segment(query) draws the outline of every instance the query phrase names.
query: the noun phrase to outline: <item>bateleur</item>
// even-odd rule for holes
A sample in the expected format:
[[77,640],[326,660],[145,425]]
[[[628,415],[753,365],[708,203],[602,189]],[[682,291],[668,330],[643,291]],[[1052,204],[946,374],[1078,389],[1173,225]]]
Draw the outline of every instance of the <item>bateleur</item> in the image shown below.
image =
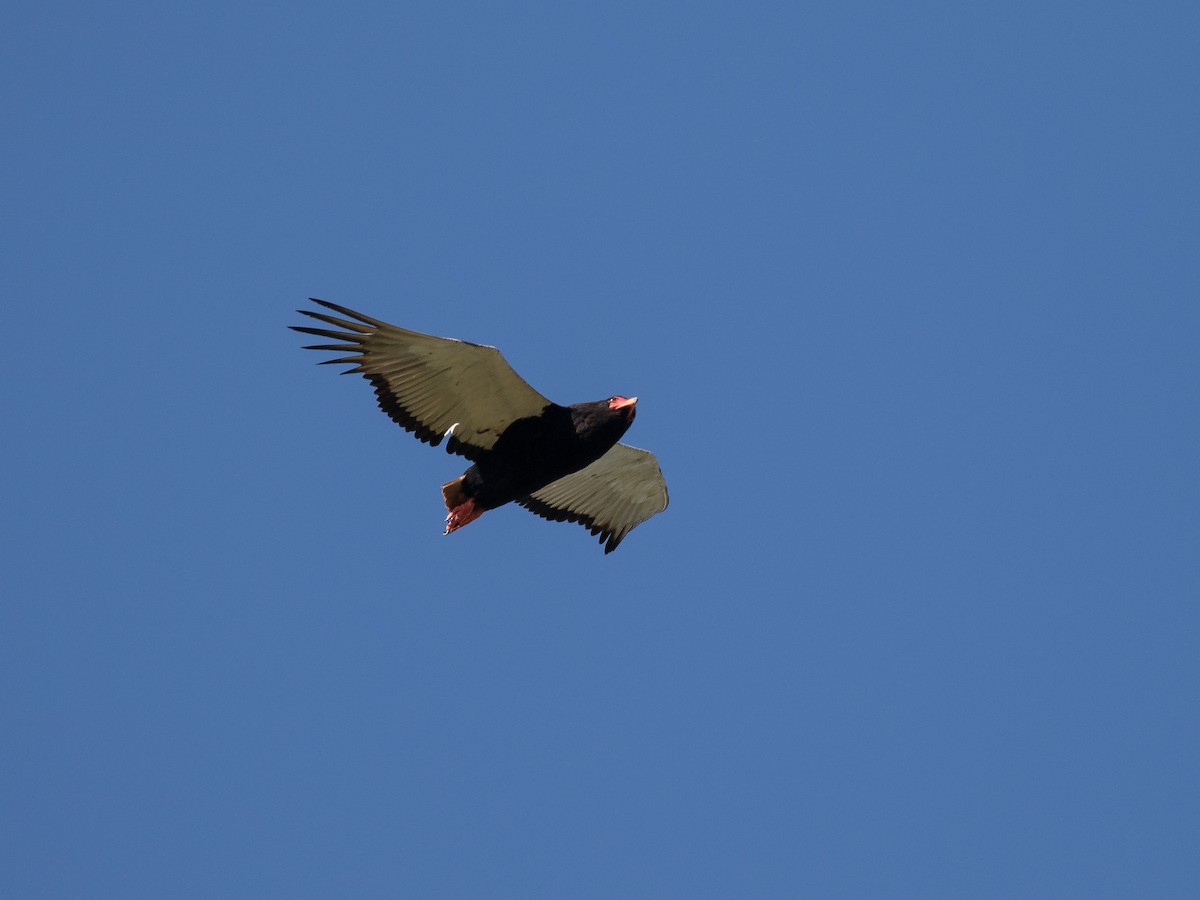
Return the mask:
[[611,553],[632,529],[669,505],[666,486],[654,454],[618,442],[635,418],[637,398],[616,397],[560,407],[535,390],[514,371],[495,347],[436,337],[404,329],[326,301],[310,298],[314,302],[347,318],[307,309],[298,311],[333,328],[290,326],[297,331],[338,341],[304,348],[349,354],[322,363],[352,365],[344,374],[360,373],[373,385],[380,407],[396,422],[424,442],[437,446],[446,438],[446,450],[473,462],[463,475],[442,486],[448,534],[468,524],[487,511],[513,501],[546,519],[582,523]]

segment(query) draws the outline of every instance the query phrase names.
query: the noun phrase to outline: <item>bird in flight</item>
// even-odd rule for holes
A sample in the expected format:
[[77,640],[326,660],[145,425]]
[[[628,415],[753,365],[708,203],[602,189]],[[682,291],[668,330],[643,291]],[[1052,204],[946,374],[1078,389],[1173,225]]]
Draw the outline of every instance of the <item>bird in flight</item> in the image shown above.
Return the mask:
[[373,385],[381,409],[394,421],[424,442],[437,447],[445,438],[447,450],[473,462],[463,475],[441,487],[447,511],[445,534],[452,533],[489,511],[512,501],[549,520],[577,522],[587,528],[611,553],[631,530],[668,506],[668,493],[655,455],[618,442],[635,418],[637,399],[616,395],[604,400],[562,406],[552,402],[521,379],[495,347],[412,332],[321,299],[311,301],[346,318],[314,310],[297,311],[332,328],[297,325],[292,330],[338,341],[304,348],[346,354],[321,363],[352,365],[342,374],[359,373]]

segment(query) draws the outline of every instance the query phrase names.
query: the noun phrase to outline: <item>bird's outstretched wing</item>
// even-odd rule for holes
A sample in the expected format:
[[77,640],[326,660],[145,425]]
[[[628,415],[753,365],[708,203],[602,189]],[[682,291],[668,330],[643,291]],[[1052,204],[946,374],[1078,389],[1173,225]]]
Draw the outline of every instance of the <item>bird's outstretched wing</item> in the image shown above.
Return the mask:
[[344,319],[313,310],[299,310],[302,314],[342,330],[304,326],[290,326],[296,331],[333,339],[340,343],[315,345],[304,348],[351,354],[322,362],[352,365],[344,374],[361,373],[374,387],[380,406],[393,420],[425,442],[436,446],[449,434],[446,450],[474,461],[492,447],[500,434],[515,420],[540,414],[551,402],[535,390],[515,372],[495,347],[436,337],[404,329],[326,301],[310,298],[314,302],[349,318]]
[[632,529],[668,506],[668,492],[656,458],[651,452],[618,443],[597,460],[580,470],[557,480],[516,502],[538,515],[554,521],[571,521],[584,525],[605,544],[605,554],[612,552]]

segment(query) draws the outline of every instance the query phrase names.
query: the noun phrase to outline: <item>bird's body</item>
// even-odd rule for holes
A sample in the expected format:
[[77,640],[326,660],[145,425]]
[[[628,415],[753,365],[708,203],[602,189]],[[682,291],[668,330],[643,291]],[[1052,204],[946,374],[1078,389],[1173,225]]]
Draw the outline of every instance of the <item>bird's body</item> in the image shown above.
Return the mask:
[[[466,471],[460,480],[465,494],[485,509],[492,509],[531,493],[593,462],[617,443],[632,421],[634,407],[623,397],[609,400],[564,407],[552,403],[536,416],[516,420],[502,432],[492,450]],[[610,405],[624,402],[623,407]]]
[[422,440],[437,446],[446,437],[448,451],[468,457],[474,464],[460,477],[442,487],[447,509],[446,533],[453,532],[492,509],[513,501],[548,519],[577,521],[599,536],[610,553],[631,529],[667,506],[666,487],[653,454],[618,443],[636,415],[636,398],[615,397],[563,407],[548,400],[519,378],[495,348],[408,331],[322,300],[313,301],[352,318],[348,321],[305,309],[301,313],[345,330],[293,326],[294,330],[350,342],[307,349],[353,351],[353,355],[326,362],[350,364],[374,385],[382,410]]

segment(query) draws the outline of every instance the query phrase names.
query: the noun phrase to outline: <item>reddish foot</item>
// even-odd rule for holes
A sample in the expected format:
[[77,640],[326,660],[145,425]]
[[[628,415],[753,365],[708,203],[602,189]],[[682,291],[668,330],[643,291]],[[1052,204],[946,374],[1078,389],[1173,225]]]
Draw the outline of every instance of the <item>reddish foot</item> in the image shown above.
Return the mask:
[[483,514],[484,510],[476,505],[473,499],[469,499],[450,510],[446,518],[446,527],[445,534],[449,534],[473,521]]

